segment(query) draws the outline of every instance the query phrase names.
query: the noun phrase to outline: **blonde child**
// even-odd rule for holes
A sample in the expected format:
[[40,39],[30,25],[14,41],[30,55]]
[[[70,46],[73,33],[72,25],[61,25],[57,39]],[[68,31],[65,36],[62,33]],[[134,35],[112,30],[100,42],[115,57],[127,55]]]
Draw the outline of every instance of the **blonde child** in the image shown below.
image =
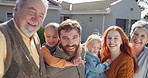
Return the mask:
[[104,72],[106,70],[109,68],[109,64],[111,63],[111,60],[109,59],[105,62],[101,64],[100,61],[99,56],[98,58],[98,53],[101,47],[101,40],[102,42],[101,36],[100,36],[97,34],[93,34],[89,36],[84,44],[85,50],[86,50],[86,54],[85,58],[86,64],[85,63],[86,67],[85,65],[86,70],[85,74],[86,72],[86,78],[106,78]]

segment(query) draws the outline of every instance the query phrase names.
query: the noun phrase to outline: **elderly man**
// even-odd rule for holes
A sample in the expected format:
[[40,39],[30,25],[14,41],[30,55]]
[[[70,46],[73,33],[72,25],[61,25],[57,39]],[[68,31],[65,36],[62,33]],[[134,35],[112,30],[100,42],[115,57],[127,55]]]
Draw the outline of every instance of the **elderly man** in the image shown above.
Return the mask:
[[0,78],[2,77],[5,78],[44,78],[46,77],[45,72],[46,74],[45,70],[43,58],[42,58],[40,50],[40,44],[38,36],[36,33],[39,28],[40,28],[45,17],[47,12],[48,6],[48,1],[46,0],[18,0],[14,9],[14,11],[13,18],[10,20],[0,25]]

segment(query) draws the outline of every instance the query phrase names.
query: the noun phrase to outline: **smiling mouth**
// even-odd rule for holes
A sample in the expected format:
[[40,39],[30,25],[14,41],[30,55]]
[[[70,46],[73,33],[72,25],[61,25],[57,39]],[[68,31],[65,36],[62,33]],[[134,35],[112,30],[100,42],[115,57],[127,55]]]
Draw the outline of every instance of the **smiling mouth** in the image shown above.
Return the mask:
[[27,24],[28,24],[33,27],[37,27],[37,22],[29,21],[28,19]]
[[113,47],[117,46],[115,45],[109,44],[111,45],[108,46]]
[[33,24],[28,23],[30,26],[35,27],[37,26],[35,25],[31,25]]
[[67,47],[68,50],[73,51],[74,49],[74,47]]

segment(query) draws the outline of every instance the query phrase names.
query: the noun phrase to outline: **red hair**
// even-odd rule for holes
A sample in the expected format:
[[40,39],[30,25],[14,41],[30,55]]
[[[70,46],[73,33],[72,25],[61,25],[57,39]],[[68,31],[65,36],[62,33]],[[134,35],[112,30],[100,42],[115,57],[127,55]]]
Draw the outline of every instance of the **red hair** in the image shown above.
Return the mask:
[[121,44],[120,48],[121,52],[123,52],[133,58],[134,62],[134,69],[135,73],[138,68],[138,65],[136,59],[136,58],[133,47],[130,45],[129,40],[125,33],[124,33],[123,29],[117,26],[110,26],[104,33],[103,42],[102,47],[100,52],[101,54],[100,53],[101,61],[102,62],[103,62],[107,60],[109,58],[111,58],[111,54],[107,46],[106,42],[108,33],[112,30],[115,30],[119,32],[120,33],[123,44]]

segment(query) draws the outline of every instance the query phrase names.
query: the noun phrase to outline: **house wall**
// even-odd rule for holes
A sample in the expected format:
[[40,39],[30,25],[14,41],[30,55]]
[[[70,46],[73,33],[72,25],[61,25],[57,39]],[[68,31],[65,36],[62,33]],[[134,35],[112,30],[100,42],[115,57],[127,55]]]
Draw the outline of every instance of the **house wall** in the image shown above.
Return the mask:
[[128,36],[129,33],[131,24],[131,20],[139,20],[141,15],[141,12],[139,7],[135,1],[136,0],[123,0],[115,4],[112,4],[110,8],[111,14],[110,12],[112,19],[112,24],[115,24],[116,26],[116,19],[126,19],[126,22],[125,31]]
[[103,20],[103,16],[101,15],[72,15],[72,19],[75,19],[76,20],[81,24],[82,28],[82,42],[84,42],[87,38],[88,36],[95,32],[100,32],[98,33],[102,34],[102,28]]
[[[110,8],[111,8],[111,13],[113,17],[114,18],[118,18],[131,19],[140,19],[141,12],[140,9],[135,1],[136,0],[123,0],[119,2],[113,6],[112,4]],[[133,7],[133,11],[132,9]]]
[[112,23],[113,19],[111,14],[106,14],[108,15],[104,15],[104,26],[102,30],[102,35],[106,29],[110,26],[114,25],[114,23],[113,21]]
[[13,6],[1,6],[0,4],[0,21],[2,22],[7,21],[7,12],[12,13],[13,13]]
[[55,22],[60,23],[60,12],[57,10],[49,9],[47,13],[47,15],[43,23],[43,27],[45,27],[45,25],[51,22]]

